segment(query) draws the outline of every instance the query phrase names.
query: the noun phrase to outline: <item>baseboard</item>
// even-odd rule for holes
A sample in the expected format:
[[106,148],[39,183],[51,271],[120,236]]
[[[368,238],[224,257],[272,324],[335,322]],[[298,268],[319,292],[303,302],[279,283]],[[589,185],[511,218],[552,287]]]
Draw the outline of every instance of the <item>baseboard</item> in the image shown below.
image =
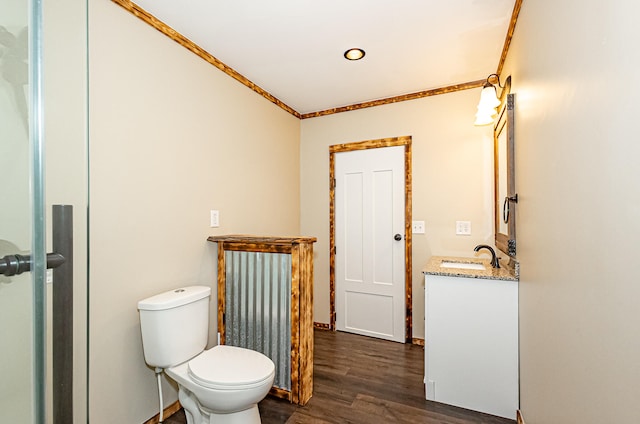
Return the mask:
[[516,412],[517,424],[525,424],[525,423],[524,419],[520,410],[517,410]]
[[314,329],[323,330],[331,330],[330,325],[330,324],[314,322],[313,327],[314,325]]
[[[175,401],[174,403],[164,408],[163,413],[163,421],[167,418],[179,411],[181,408],[179,401]],[[144,424],[158,424],[159,422],[159,413],[153,417],[143,423]]]
[[417,345],[424,347],[425,346],[425,342],[424,339],[417,338],[413,338],[412,340],[412,344]]

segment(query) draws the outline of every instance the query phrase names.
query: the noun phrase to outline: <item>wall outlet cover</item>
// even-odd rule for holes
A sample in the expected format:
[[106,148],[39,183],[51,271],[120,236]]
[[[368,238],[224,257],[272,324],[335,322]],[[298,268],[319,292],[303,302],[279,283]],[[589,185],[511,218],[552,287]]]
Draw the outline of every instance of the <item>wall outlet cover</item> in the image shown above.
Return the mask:
[[412,233],[415,234],[425,234],[425,221],[412,221]]
[[471,221],[456,221],[456,235],[471,235]]

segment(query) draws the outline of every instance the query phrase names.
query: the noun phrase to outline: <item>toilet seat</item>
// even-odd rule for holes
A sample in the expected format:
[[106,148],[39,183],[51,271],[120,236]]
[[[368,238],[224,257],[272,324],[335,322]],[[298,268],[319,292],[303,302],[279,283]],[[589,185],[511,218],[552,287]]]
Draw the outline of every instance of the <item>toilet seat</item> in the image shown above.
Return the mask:
[[252,350],[226,345],[218,345],[202,353],[188,362],[188,373],[191,378],[200,385],[209,388],[216,389],[239,390],[253,388],[261,385],[275,373],[275,367],[272,361],[261,353]]

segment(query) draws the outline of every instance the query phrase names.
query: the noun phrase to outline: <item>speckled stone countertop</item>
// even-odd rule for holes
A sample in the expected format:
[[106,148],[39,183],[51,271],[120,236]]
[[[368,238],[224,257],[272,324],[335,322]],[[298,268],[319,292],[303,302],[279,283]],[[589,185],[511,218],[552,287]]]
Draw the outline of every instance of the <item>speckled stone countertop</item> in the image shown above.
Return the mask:
[[[518,281],[519,277],[519,265],[516,261],[511,268],[508,263],[500,260],[500,268],[492,268],[490,259],[485,259],[457,257],[432,256],[423,269],[423,273],[429,275],[449,276],[460,277],[488,279]],[[484,264],[485,270],[440,267],[442,262],[451,262],[473,264]]]

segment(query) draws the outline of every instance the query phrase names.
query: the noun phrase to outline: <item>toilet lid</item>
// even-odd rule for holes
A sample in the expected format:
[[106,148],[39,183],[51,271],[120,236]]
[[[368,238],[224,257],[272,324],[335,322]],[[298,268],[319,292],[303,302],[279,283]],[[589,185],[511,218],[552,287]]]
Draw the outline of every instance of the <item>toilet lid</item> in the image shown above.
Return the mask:
[[261,383],[272,376],[275,371],[274,363],[266,356],[261,353],[252,350],[226,345],[218,345],[200,354],[188,362],[188,371],[191,378],[203,386],[211,388],[249,386]]

